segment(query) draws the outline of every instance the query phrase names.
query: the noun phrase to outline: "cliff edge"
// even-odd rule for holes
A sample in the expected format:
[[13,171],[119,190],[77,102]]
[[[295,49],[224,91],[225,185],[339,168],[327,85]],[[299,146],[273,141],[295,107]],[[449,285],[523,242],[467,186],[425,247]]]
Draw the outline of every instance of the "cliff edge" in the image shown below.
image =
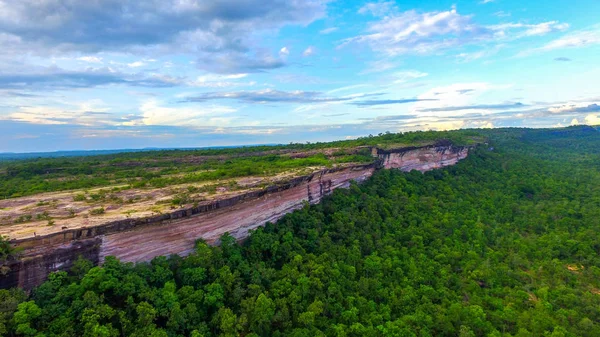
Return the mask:
[[347,188],[351,181],[361,182],[367,179],[378,169],[399,169],[405,171],[417,170],[423,172],[455,164],[468,156],[469,147],[456,146],[446,141],[439,141],[435,144],[419,147],[406,147],[386,149],[372,148],[373,162],[369,164],[351,164],[317,171],[307,175],[298,176],[261,189],[242,192],[164,214],[146,217],[119,220],[88,227],[69,228],[50,234],[14,240],[10,242],[23,251],[18,259],[6,262],[3,267],[5,274],[0,277],[0,288],[20,287],[30,289],[42,283],[50,272],[68,269],[80,255],[98,265],[108,256],[114,256],[124,262],[144,262],[158,256],[176,254],[184,256],[191,252],[197,239],[201,238],[210,243],[218,243],[219,238],[227,232],[239,240],[246,237],[249,231],[268,222],[274,222],[286,214],[300,208],[306,203],[316,203],[337,188]]

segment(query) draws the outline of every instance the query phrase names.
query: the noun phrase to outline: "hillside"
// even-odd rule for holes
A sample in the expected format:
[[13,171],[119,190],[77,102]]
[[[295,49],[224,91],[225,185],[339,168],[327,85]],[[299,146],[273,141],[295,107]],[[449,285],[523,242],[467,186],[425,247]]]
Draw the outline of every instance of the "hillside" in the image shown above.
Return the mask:
[[[455,135],[485,139],[486,144],[472,149],[468,157],[455,165],[425,173],[415,171],[379,170],[362,184],[351,184],[350,189],[339,189],[316,205],[307,205],[272,224],[257,228],[241,245],[230,235],[222,236],[220,246],[211,246],[200,240],[189,257],[157,257],[149,263],[122,263],[109,256],[101,268],[80,259],[69,272],[57,272],[28,296],[18,290],[0,290],[3,306],[0,313],[0,333],[11,336],[195,336],[600,336],[600,170],[600,133],[592,127],[575,127],[563,129],[502,129],[459,132]],[[350,148],[376,142],[385,146],[385,135],[351,143]],[[312,145],[315,149],[346,146]]]

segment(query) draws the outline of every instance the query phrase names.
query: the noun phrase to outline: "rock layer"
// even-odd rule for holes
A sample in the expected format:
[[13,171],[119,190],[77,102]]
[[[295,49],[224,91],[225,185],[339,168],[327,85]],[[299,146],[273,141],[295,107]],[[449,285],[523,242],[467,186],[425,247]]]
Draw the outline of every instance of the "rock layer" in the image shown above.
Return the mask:
[[351,181],[363,181],[369,177],[379,168],[426,171],[454,164],[467,156],[469,148],[439,143],[431,146],[406,148],[390,150],[372,149],[376,160],[371,164],[327,169],[305,176],[297,177],[283,183],[260,190],[251,191],[166,214],[145,218],[120,220],[88,228],[78,228],[44,236],[13,241],[14,245],[23,250],[20,260],[7,262],[2,268],[8,272],[0,278],[0,288],[19,287],[29,290],[44,281],[50,272],[68,269],[76,258],[81,255],[96,264],[102,263],[107,256],[115,256],[124,262],[137,262],[148,261],[157,256],[175,254],[186,255],[191,252],[197,239],[202,238],[211,243],[218,243],[218,239],[227,231],[238,240],[247,237],[248,231],[269,222],[274,222],[286,214],[302,207],[304,203],[316,203],[337,188],[348,187]]
[[371,176],[374,171],[374,165],[352,167],[341,170],[326,170],[310,176],[291,187],[276,191],[227,207],[185,218],[172,222],[165,222],[143,228],[106,235],[103,237],[100,252],[101,261],[107,256],[116,256],[123,261],[130,262],[147,261],[157,256],[173,254],[186,255],[191,252],[197,239],[202,238],[211,243],[215,243],[224,233],[228,232],[237,239],[242,239],[248,235],[248,231],[269,222],[274,222],[284,215],[302,207],[305,202],[318,203],[322,198],[333,190],[340,187],[347,187],[351,181],[362,181]]
[[376,149],[376,154],[382,161],[384,168],[389,169],[399,169],[408,172],[412,170],[417,170],[423,172],[455,164],[459,161],[467,157],[469,148],[467,147],[460,147],[449,145],[438,144],[426,147],[418,148],[409,148],[389,150]]

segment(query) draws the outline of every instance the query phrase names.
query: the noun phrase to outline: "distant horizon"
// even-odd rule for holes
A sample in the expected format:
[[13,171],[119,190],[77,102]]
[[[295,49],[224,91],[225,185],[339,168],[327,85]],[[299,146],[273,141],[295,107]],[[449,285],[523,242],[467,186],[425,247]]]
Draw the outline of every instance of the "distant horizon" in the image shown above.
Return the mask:
[[62,150],[34,152],[0,152],[0,155],[23,154],[46,154],[59,153],[82,152],[106,152],[119,151],[123,152],[132,151],[151,151],[174,150],[188,150],[207,149],[230,148],[244,147],[263,146],[271,146],[284,145],[282,144],[242,144],[240,145],[219,145],[213,146],[191,147],[156,147],[134,148],[121,148],[99,149],[80,149]]
[[[45,155],[64,153],[91,152],[109,152],[109,154],[118,153],[153,151],[186,150],[218,149],[223,148],[237,148],[244,147],[267,146],[283,146],[291,143],[296,144],[302,144],[308,142],[312,143],[318,141],[308,141],[296,142],[290,142],[245,144],[223,145],[201,146],[164,147],[157,146],[153,146],[141,148],[121,148],[99,149],[75,149],[65,150],[43,151],[21,152],[0,152],[0,160],[8,158],[12,155],[17,156],[21,155],[28,156],[27,158],[33,158],[34,155]],[[514,128],[537,129],[555,129],[566,128],[576,126],[587,126],[595,128],[599,128],[599,125],[595,125],[579,124],[580,125],[543,127],[529,127],[525,126],[521,127],[497,127],[491,129]],[[324,142],[350,140],[350,139],[334,139],[319,142]],[[415,130],[407,132],[430,131],[442,131],[440,130]],[[475,130],[483,128],[464,128],[462,129],[453,129],[456,130],[467,130],[471,129]],[[363,137],[367,137],[370,135],[361,135],[351,139],[354,139]],[[445,131],[454,131],[452,130],[442,130]],[[63,157],[59,155],[55,157]],[[49,156],[41,156],[44,157],[51,157]],[[378,135],[380,133],[372,135]]]

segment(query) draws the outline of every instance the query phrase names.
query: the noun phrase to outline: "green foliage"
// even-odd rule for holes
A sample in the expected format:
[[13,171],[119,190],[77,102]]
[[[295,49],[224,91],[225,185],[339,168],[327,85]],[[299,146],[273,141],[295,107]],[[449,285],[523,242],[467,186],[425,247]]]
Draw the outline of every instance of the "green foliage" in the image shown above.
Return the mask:
[[105,209],[101,207],[101,208],[92,209],[89,211],[90,215],[100,215],[105,213]]
[[27,299],[25,292],[19,289],[12,289],[8,290],[0,289],[0,336],[6,336],[11,331],[13,331],[17,328],[12,324],[13,316],[16,311],[19,304],[23,302]]
[[510,336],[600,336],[600,170],[600,133],[577,128],[558,133],[546,130],[500,130],[482,131],[491,142],[472,151],[468,158],[454,166],[425,173],[381,170],[362,185],[352,184],[348,190],[337,190],[318,205],[307,206],[253,232],[241,246],[229,235],[222,236],[220,247],[212,247],[199,240],[193,253],[186,257],[159,257],[148,263],[130,264],[108,257],[101,268],[79,261],[71,274],[56,272],[25,301],[24,297],[11,300],[4,325],[9,335],[82,336]]
[[73,201],[85,201],[87,200],[86,195],[82,193],[80,193],[76,194],[73,198]]
[[9,241],[9,238],[4,236],[0,235],[0,263],[6,261],[15,252]]

